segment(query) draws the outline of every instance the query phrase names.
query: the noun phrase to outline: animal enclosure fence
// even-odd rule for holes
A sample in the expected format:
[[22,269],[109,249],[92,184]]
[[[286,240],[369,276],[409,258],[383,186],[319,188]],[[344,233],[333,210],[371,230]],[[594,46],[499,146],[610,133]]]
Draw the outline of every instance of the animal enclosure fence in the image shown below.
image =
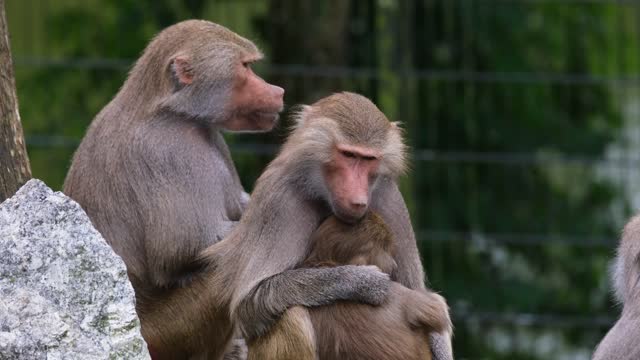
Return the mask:
[[[617,315],[608,291],[606,269],[624,222],[640,205],[640,121],[640,2],[617,0],[503,0],[223,1],[114,1],[99,8],[76,0],[27,0],[7,3],[22,115],[34,174],[59,187],[72,153],[90,120],[112,96],[146,42],[158,29],[185,18],[198,17],[218,22],[260,43],[268,58],[256,71],[285,88],[287,104],[308,103],[337,90],[357,91],[373,99],[390,118],[402,122],[412,151],[411,171],[400,182],[413,218],[430,284],[449,300],[456,327],[455,349],[460,358],[485,359],[574,358],[586,358]],[[245,185],[249,188],[286,134],[285,126],[271,135],[230,137],[234,155]]]

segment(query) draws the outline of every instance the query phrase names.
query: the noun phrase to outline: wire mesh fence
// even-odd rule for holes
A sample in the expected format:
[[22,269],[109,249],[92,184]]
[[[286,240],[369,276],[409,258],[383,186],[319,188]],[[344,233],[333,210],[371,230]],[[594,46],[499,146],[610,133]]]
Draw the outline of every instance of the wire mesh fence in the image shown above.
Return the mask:
[[[117,1],[95,8],[80,1],[24,1],[7,3],[23,119],[35,174],[59,187],[72,153],[91,119],[114,93],[147,40],[159,29],[184,18],[200,17],[221,23],[260,43],[268,58],[256,71],[287,90],[286,103],[309,103],[328,93],[344,90],[357,91],[373,99],[392,120],[402,121],[412,152],[412,170],[400,183],[411,211],[430,282],[450,301],[458,332],[456,347],[463,358],[482,358],[472,354],[491,354],[485,358],[545,358],[550,353],[564,355],[552,358],[585,358],[617,314],[607,291],[606,269],[624,222],[640,205],[639,175],[640,115],[640,2],[628,0],[485,0],[241,1],[137,2]],[[244,182],[249,188],[287,133],[281,130],[267,136],[234,136],[229,139]],[[528,346],[559,329],[563,329],[562,336],[539,349]],[[513,329],[531,329],[524,335]]]

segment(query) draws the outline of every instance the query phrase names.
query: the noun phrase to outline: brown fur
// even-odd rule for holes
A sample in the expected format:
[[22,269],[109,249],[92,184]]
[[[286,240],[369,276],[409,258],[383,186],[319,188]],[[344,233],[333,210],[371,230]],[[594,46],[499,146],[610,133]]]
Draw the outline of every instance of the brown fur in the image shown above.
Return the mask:
[[271,329],[267,334],[257,339],[250,344],[247,360],[312,360],[316,359],[317,350],[316,339],[314,328],[306,308],[302,307],[293,307],[285,312],[280,319]]
[[[267,337],[259,339],[259,347],[252,343],[249,347],[250,360],[265,358],[280,346],[280,341],[291,341],[300,330],[296,328],[296,321],[303,325],[309,317],[313,325],[315,340],[312,348],[308,342],[300,342],[298,346],[308,352],[316,347],[319,360],[330,359],[385,359],[391,360],[432,359],[428,338],[429,332],[452,331],[446,303],[442,297],[434,293],[411,290],[399,284],[393,283],[388,302],[379,307],[344,302],[333,305],[309,309],[297,307],[288,311],[280,322],[287,324],[274,327]],[[324,221],[313,236],[311,253],[301,267],[335,266],[349,264],[356,265],[377,265],[383,272],[390,273],[397,268],[394,259],[396,244],[382,218],[371,212],[357,225],[345,224],[333,216]],[[305,359],[313,359],[307,355]]]
[[593,360],[606,360],[610,359],[623,360],[633,360],[640,359],[640,311],[640,216],[636,216],[626,225],[617,251],[617,256],[612,267],[611,276],[616,296],[618,300],[623,306],[620,318],[598,345],[593,356]]
[[375,265],[387,274],[391,274],[396,268],[394,257],[396,253],[396,245],[390,232],[381,217],[372,212],[368,212],[360,222],[354,225],[345,223],[334,217],[330,217],[323,222],[313,235],[311,251],[301,267],[335,266],[348,264],[357,265]]

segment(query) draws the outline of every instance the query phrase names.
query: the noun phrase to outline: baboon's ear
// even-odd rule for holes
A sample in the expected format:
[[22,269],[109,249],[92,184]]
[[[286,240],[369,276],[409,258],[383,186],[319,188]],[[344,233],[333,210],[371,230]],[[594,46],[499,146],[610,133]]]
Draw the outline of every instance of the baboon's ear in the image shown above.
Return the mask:
[[398,121],[391,121],[392,128],[396,129],[401,131],[402,129],[402,123]]
[[185,55],[179,55],[174,57],[171,61],[171,68],[174,78],[178,84],[183,85],[187,85],[192,84],[194,77],[193,69],[189,57]]

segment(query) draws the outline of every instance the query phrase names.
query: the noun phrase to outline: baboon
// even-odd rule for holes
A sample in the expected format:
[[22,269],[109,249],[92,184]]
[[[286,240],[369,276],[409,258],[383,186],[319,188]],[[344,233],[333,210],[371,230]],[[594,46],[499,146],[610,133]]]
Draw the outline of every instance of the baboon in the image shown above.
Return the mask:
[[193,260],[208,246],[222,239],[239,220],[249,198],[244,191],[221,131],[267,131],[272,129],[283,106],[283,89],[266,83],[252,72],[251,64],[263,56],[254,44],[219,25],[207,21],[191,20],[179,23],[162,31],[152,40],[134,66],[118,94],[94,119],[75,154],[64,184],[64,192],[83,207],[97,228],[126,263],[130,278],[143,306],[146,294],[181,286],[200,270],[193,268]]
[[[348,303],[344,303],[308,309],[297,307],[290,309],[268,334],[250,343],[249,360],[287,360],[286,354],[304,353],[307,359],[316,354],[320,360],[341,359],[375,360],[379,359],[394,360],[427,360],[432,358],[427,336],[431,332],[452,331],[446,303],[442,297],[434,293],[425,293],[409,289],[397,283],[392,283],[388,302],[378,307]],[[390,275],[396,268],[395,260],[396,244],[384,221],[376,213],[370,212],[357,224],[346,224],[333,215],[323,222],[313,235],[311,243],[311,252],[301,267],[314,267],[346,265],[374,265]],[[289,321],[290,312],[292,318],[309,317],[310,322],[305,322],[302,331]]]
[[96,227],[125,262],[135,291],[144,334],[147,327],[145,307],[156,307],[171,290],[185,286],[195,276],[203,271],[193,261],[207,247],[222,239],[239,220],[250,197],[243,189],[221,131],[248,132],[268,131],[273,128],[283,107],[283,89],[267,83],[252,72],[250,65],[263,57],[254,44],[219,25],[206,21],[190,20],[169,27],[155,37],[138,60],[117,95],[94,119],[74,157],[64,185],[64,192],[79,203],[87,213]]
[[[395,181],[405,166],[405,149],[400,130],[395,123],[390,123],[375,105],[360,95],[349,93],[340,93],[325,98],[308,107],[303,107],[296,118],[297,124],[279,156],[269,166],[261,179],[269,179],[275,182],[276,175],[290,180],[301,194],[313,204],[318,200],[342,221],[353,222],[362,217],[369,208],[378,213],[384,220],[397,242],[395,257],[396,268],[391,273],[391,278],[409,289],[429,293],[424,284],[424,275],[408,213]],[[315,359],[313,338],[305,335],[313,333],[310,320],[299,307],[287,312],[277,326],[286,330],[274,333],[297,334],[294,338],[284,338],[281,347],[272,358],[288,359],[287,354],[291,354],[292,359]],[[435,359],[453,359],[450,331],[445,331],[430,334],[429,344]],[[297,253],[298,264],[303,261],[302,253]],[[263,286],[263,294],[269,294],[269,287]],[[288,185],[276,187],[286,189],[292,188]],[[254,268],[258,269],[260,263],[253,263]],[[290,242],[284,242],[282,252]],[[302,213],[294,210],[293,214]]]
[[617,300],[623,305],[620,318],[598,345],[593,356],[593,360],[635,360],[640,359],[640,318],[639,314],[640,304],[640,216],[636,216],[626,225],[617,251],[617,255],[612,267],[611,276]]

